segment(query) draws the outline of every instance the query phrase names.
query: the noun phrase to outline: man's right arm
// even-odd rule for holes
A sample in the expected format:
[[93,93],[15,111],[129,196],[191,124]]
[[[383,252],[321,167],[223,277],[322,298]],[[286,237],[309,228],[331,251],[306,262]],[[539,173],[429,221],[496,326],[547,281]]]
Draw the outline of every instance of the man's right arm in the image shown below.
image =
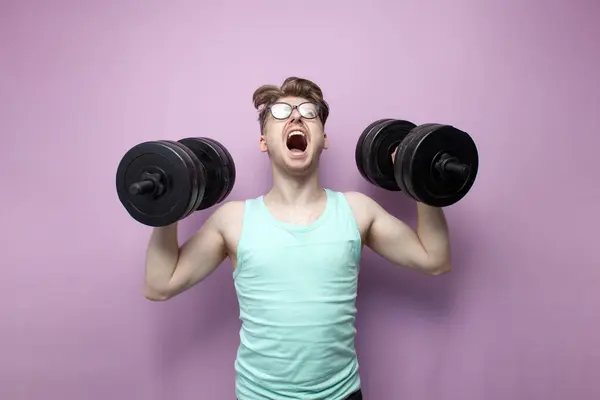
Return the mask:
[[208,218],[197,232],[180,247],[178,243],[178,223],[169,226],[154,228],[148,246],[146,260],[145,297],[155,301],[163,301],[171,298],[190,288],[200,282],[215,270],[224,260],[227,255],[226,245],[222,229],[228,203],[220,207]]

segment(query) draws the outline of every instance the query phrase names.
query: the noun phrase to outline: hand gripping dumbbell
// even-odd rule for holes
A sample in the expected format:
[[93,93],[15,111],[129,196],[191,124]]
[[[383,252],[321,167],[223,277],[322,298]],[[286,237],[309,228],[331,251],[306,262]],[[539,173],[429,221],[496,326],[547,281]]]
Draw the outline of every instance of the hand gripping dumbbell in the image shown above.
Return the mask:
[[215,140],[203,137],[191,137],[175,141],[164,140],[143,142],[126,151],[118,166],[116,176],[116,186],[119,200],[132,218],[145,225],[156,227],[170,225],[188,216],[198,210],[203,210],[223,201],[230,193],[235,183],[236,171],[233,159],[225,147]]
[[[358,170],[365,180],[381,188],[392,191],[402,191],[415,200],[434,207],[443,207],[451,205],[462,199],[469,191],[473,185],[478,171],[478,152],[475,143],[467,133],[449,125],[437,124],[424,124],[418,126],[409,121],[393,119],[382,119],[374,122],[365,128],[358,140],[355,153],[355,159]],[[391,156],[396,151],[393,163]]]

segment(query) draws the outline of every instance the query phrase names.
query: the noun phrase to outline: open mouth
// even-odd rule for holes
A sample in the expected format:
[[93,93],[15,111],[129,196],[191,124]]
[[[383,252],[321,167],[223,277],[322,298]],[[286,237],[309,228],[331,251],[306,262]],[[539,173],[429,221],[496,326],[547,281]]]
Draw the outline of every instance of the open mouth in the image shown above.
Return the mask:
[[302,153],[306,150],[307,146],[307,140],[305,134],[301,131],[293,131],[288,134],[286,144],[289,150],[293,153]]

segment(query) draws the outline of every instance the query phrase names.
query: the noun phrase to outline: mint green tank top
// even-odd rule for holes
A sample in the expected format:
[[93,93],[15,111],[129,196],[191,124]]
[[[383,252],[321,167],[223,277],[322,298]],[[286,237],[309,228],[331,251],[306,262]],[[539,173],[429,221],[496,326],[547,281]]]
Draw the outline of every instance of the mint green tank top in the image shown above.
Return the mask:
[[308,225],[294,225],[275,219],[266,206],[262,196],[246,201],[237,257],[238,264],[233,274],[239,304],[241,321],[240,342],[235,363],[236,377],[236,395],[239,400],[271,399],[334,400],[343,399],[361,387],[355,348],[355,304],[361,247],[360,234],[352,212],[343,193],[326,189],[327,199],[325,210],[316,221]]

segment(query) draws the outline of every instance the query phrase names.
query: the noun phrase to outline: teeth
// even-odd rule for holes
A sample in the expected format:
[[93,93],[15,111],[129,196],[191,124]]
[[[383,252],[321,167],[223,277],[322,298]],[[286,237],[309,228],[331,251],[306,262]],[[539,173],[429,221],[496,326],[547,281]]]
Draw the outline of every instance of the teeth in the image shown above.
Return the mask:
[[299,135],[304,136],[304,133],[300,131],[293,131],[288,134],[288,137],[290,137],[294,135]]

